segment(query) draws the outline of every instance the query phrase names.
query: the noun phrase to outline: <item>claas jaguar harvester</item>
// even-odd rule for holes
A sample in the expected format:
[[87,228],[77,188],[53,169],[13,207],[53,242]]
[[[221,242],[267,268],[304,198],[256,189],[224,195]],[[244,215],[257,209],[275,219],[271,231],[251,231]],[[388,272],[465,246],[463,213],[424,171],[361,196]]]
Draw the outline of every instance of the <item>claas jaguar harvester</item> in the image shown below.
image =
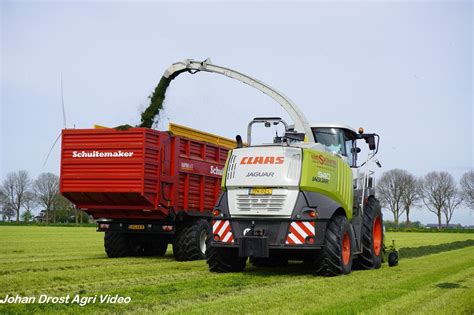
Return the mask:
[[[277,117],[262,117],[253,119],[248,126],[247,143],[243,144],[241,136],[236,137],[237,147],[229,152],[222,181],[222,192],[212,213],[212,236],[208,241],[207,263],[211,272],[238,272],[245,268],[247,260],[257,266],[277,266],[287,264],[288,260],[301,260],[310,264],[320,275],[331,276],[349,273],[352,268],[365,269],[379,268],[382,262],[383,232],[381,207],[375,196],[373,173],[369,166],[380,163],[373,158],[377,152],[379,139],[378,134],[364,133],[362,128],[357,131],[348,126],[340,124],[309,124],[305,116],[290,99],[264,83],[236,71],[211,64],[209,60],[202,62],[187,60],[173,65],[170,73],[186,71],[204,71],[222,74],[250,85],[271,97],[287,111],[294,124],[290,124]],[[256,124],[262,124],[267,127],[283,124],[284,135],[271,139],[267,144],[255,145],[252,141],[252,127]],[[369,154],[363,163],[358,164],[359,142],[368,144]]]

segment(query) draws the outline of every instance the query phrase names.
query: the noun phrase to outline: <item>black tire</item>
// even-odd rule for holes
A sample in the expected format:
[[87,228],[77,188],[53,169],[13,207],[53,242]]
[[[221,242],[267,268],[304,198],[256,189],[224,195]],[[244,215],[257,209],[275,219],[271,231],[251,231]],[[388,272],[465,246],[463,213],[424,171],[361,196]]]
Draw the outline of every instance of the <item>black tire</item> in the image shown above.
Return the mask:
[[152,239],[152,244],[150,244],[150,248],[149,249],[150,256],[163,256],[166,254],[168,246],[168,241],[156,238],[154,238]]
[[238,257],[238,250],[230,248],[222,248],[210,246],[208,241],[208,248],[207,263],[211,272],[225,273],[236,272],[240,272],[244,270],[246,265],[247,257]]
[[176,260],[181,261],[186,261],[197,260],[206,258],[206,240],[211,236],[211,227],[208,221],[201,219],[185,226],[179,230],[173,243],[173,252]]
[[272,257],[264,258],[250,258],[250,262],[253,266],[258,267],[271,267],[269,268],[276,267],[283,267],[288,265],[288,257],[282,256],[270,256]]
[[398,264],[398,254],[395,252],[390,252],[388,256],[388,263],[389,267],[397,266]]
[[350,229],[350,225],[345,216],[334,216],[329,223],[326,231],[324,248],[320,251],[315,260],[316,274],[324,276],[335,276],[343,274],[347,274],[351,272],[352,264],[352,249]]
[[114,232],[106,231],[104,237],[104,246],[108,257],[111,258],[126,257],[131,255],[131,248],[129,240],[126,234]]
[[[363,224],[361,238],[362,236],[362,252],[354,261],[354,267],[358,269],[377,269],[381,267],[383,252],[383,218],[380,203],[375,197],[370,196],[364,208]],[[379,240],[381,241],[374,240],[374,231],[376,231],[375,225],[381,224],[380,225],[381,232]]]

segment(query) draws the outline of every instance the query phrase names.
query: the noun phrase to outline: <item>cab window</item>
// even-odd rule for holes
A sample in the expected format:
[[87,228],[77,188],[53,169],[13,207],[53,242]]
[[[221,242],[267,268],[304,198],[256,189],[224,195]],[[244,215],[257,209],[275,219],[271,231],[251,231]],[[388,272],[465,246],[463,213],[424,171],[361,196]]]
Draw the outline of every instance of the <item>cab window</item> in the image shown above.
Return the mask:
[[334,153],[344,155],[342,156],[347,156],[346,146],[345,142],[344,131],[340,129],[336,128],[312,128],[314,136],[316,142],[321,144],[325,146],[328,150]]

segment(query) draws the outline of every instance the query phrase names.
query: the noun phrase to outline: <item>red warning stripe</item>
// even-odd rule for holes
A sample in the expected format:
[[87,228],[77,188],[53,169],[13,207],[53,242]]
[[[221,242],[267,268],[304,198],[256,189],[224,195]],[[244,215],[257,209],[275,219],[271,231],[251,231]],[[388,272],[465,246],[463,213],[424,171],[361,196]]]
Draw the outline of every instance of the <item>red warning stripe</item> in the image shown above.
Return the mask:
[[212,220],[213,235],[218,235],[221,242],[232,243],[233,243],[234,240],[231,229],[231,225],[229,221],[227,220]]
[[313,237],[315,234],[315,222],[303,221],[293,221],[290,225],[289,232],[286,240],[286,244],[294,245],[305,244],[306,237]]

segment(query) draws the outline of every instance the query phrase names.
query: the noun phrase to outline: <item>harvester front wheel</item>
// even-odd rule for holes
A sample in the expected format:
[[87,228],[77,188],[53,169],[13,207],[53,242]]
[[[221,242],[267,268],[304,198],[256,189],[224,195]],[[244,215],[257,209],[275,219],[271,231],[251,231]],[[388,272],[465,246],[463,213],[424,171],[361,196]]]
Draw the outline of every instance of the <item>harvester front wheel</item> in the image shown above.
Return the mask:
[[362,234],[362,246],[363,251],[354,262],[355,267],[359,269],[377,269],[381,267],[383,252],[382,253],[383,241],[383,220],[380,203],[374,196],[370,196],[367,201],[364,208],[364,212]]
[[106,231],[104,237],[104,245],[108,258],[126,257],[131,255],[131,249],[130,242],[126,234],[108,231]]
[[233,249],[229,248],[220,248],[216,247],[208,246],[208,252],[207,263],[211,272],[227,273],[232,272],[240,272],[244,270],[246,265],[247,257],[238,257],[238,250]]
[[332,218],[327,227],[325,239],[325,245],[317,257],[315,262],[317,274],[324,276],[333,276],[350,273],[352,266],[352,247],[350,233],[350,225],[346,218],[346,217],[338,215]]
[[211,234],[211,227],[208,221],[201,219],[185,226],[179,231],[173,243],[173,252],[177,261],[186,261],[204,259],[206,258],[206,240]]

